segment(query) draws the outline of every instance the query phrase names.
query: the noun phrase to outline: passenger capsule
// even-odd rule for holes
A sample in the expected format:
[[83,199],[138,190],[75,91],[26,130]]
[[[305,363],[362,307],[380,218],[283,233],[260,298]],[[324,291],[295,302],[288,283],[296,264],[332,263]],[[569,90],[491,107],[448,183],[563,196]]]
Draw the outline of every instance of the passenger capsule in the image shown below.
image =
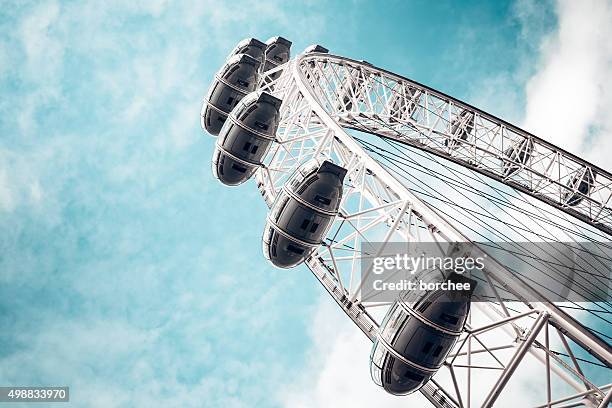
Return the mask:
[[[267,47],[264,56],[264,60],[263,72],[266,72],[289,61],[290,57],[290,49],[292,42],[282,37],[277,36],[269,39],[266,43]],[[270,75],[272,80],[277,79],[280,75],[280,71]]]
[[434,375],[444,362],[464,328],[470,307],[470,298],[477,282],[462,275],[451,273],[447,281],[458,283],[470,283],[470,290],[452,291],[440,290],[427,292],[421,295],[416,292],[403,293],[391,307],[383,320],[379,334],[374,343],[370,357],[370,367],[373,380],[388,392],[395,395],[405,395],[418,390]]
[[[306,63],[310,69],[305,72],[306,80],[312,83],[313,85],[318,82],[319,76],[319,72],[315,69],[316,63],[311,60]],[[312,53],[328,53],[329,51],[328,49],[320,45],[316,44],[312,44],[306,48],[304,52],[305,54]],[[312,77],[311,75],[312,72]]]
[[222,68],[215,76],[215,78],[209,90],[201,111],[201,122],[202,128],[212,135],[218,135],[229,113],[244,96],[254,90],[257,84],[257,73],[260,63],[258,60],[247,54],[238,54],[229,58]]
[[462,110],[451,122],[450,130],[451,138],[445,140],[444,144],[452,149],[456,149],[461,143],[461,141],[466,140],[474,128],[474,113],[468,110]]
[[[356,98],[360,102],[364,102],[364,98],[359,92],[364,83],[367,82],[369,75],[366,71],[362,71],[358,70],[354,76],[346,76],[343,80],[338,93],[339,104],[338,109],[341,111],[351,111],[353,107],[353,98]],[[350,70],[346,71],[350,73]]]
[[588,196],[595,182],[596,174],[592,169],[585,168],[573,177],[567,184],[567,187],[572,191],[565,191],[563,197],[564,203],[570,206],[576,206],[583,200],[584,196]]
[[245,54],[249,55],[257,60],[261,63],[263,62],[263,58],[266,48],[266,44],[259,40],[254,38],[246,38],[239,42],[236,46],[228,56],[227,59],[228,59],[235,55],[241,54]]
[[346,173],[345,169],[329,161],[319,162],[314,160],[298,168],[285,184],[273,204],[265,228],[263,236],[263,250],[265,257],[278,267],[283,268],[293,267],[303,262],[316,247],[320,245],[339,210],[340,203],[342,196],[342,185]]
[[252,92],[243,98],[231,112],[228,118],[220,131],[212,161],[213,173],[223,184],[233,186],[238,185],[248,180],[261,165],[261,161],[267,152],[275,136],[279,121],[281,100],[265,92]]
[[525,138],[507,149],[504,154],[508,160],[504,160],[502,166],[503,176],[508,177],[516,173],[521,167],[527,163],[531,156],[534,145],[532,138]]
[[411,119],[418,105],[421,93],[419,90],[406,88],[406,96],[402,95],[399,91],[394,92],[390,101],[390,114],[389,123],[396,123],[400,121],[407,121]]
[[313,44],[309,46],[304,50],[305,55],[306,54],[311,53],[328,53],[329,51],[328,49],[318,44]]

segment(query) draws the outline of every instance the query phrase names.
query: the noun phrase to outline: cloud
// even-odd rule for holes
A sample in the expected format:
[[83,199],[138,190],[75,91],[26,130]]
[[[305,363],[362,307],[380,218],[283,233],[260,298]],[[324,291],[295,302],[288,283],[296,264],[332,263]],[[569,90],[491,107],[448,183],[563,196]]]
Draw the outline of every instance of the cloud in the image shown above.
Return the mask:
[[[326,406],[339,407],[370,408],[374,406],[388,408],[405,407],[407,400],[389,395],[372,382],[369,372],[369,358],[371,343],[326,294],[319,301],[311,323],[310,335],[314,344],[309,353],[310,364],[285,388],[280,389],[278,397],[284,407],[311,408]],[[426,406],[427,402],[420,394],[413,394],[408,401],[419,406]]]
[[605,167],[607,158],[612,150],[612,123],[610,111],[612,106],[612,46],[609,39],[612,35],[612,28],[609,23],[612,19],[612,3],[604,1],[594,1],[576,2],[562,0],[557,3],[558,29],[541,44],[541,68],[532,76],[527,85],[527,102],[524,126],[535,134],[573,153],[581,154]]
[[10,211],[14,208],[15,204],[15,200],[11,185],[9,183],[9,178],[7,174],[5,169],[0,169],[0,208],[6,211]]
[[[0,62],[0,85],[3,95],[0,105],[0,242],[0,384],[69,384],[74,406],[190,406],[233,407],[274,405],[268,397],[285,376],[284,367],[300,367],[306,346],[304,308],[309,306],[313,289],[304,288],[302,275],[273,270],[261,255],[260,239],[266,212],[254,185],[227,191],[213,182],[209,161],[214,143],[199,127],[200,102],[213,74],[240,36],[281,34],[289,38],[321,28],[325,21],[305,8],[298,22],[294,22],[295,9],[277,1],[229,3],[195,1],[182,3],[151,2],[63,3],[48,0],[7,7],[0,22],[0,56],[19,63]],[[277,307],[290,302],[296,308]]]
[[31,78],[35,78],[42,82],[56,75],[63,62],[64,46],[62,42],[58,39],[57,25],[60,9],[56,2],[49,2],[42,4],[33,10],[31,14],[24,18],[21,24],[19,32],[19,36],[22,42],[26,58],[26,67]]

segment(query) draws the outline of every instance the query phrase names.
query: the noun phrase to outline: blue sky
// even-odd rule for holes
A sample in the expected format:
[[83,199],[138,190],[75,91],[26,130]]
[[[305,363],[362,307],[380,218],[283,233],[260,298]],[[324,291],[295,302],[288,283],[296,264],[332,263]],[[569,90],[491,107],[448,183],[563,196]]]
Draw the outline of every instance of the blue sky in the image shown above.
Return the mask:
[[[252,182],[237,189],[226,189],[214,180],[209,167],[214,141],[199,129],[200,102],[214,74],[236,42],[249,35],[263,39],[279,34],[293,41],[295,53],[312,43],[324,44],[331,52],[371,62],[442,90],[520,124],[528,114],[529,82],[547,60],[542,47],[558,27],[553,3],[508,2],[391,2],[381,8],[374,2],[306,2],[299,5],[267,0],[256,3],[196,1],[76,2],[45,1],[4,3],[0,15],[0,312],[0,385],[71,385],[71,406],[150,406],[261,407],[290,406],[287,395],[312,368],[317,341],[311,326],[323,307],[336,322],[340,313],[327,307],[320,288],[306,270],[276,270],[262,258],[260,240],[267,211]],[[360,356],[367,371],[367,354]]]

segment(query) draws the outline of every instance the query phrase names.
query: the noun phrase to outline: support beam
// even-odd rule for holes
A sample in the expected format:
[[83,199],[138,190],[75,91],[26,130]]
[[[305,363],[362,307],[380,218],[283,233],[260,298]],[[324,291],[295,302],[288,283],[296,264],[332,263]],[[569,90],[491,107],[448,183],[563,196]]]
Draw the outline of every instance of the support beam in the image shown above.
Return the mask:
[[512,358],[511,360],[487,397],[483,405],[483,408],[491,408],[496,401],[512,375],[535,340],[536,340],[537,336],[542,328],[548,320],[549,316],[546,312],[542,312],[536,320],[529,334]]

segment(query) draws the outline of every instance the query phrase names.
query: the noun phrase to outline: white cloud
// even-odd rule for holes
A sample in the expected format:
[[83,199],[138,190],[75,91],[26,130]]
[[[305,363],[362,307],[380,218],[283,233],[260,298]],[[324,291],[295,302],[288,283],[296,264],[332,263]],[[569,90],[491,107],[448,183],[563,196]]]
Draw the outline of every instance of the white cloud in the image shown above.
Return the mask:
[[369,372],[369,358],[371,343],[326,294],[320,300],[314,314],[311,326],[311,335],[314,345],[310,353],[310,367],[300,373],[288,386],[280,391],[279,396],[283,406],[295,408],[336,407],[369,408],[376,406],[388,408],[405,407],[407,402],[421,404],[416,406],[426,406],[426,399],[417,393],[405,398],[399,398],[388,394],[371,380]]
[[32,77],[43,81],[54,75],[57,68],[61,66],[64,52],[64,45],[58,39],[54,33],[57,28],[56,24],[59,16],[59,6],[54,1],[41,5],[33,10],[31,14],[23,20],[20,29],[20,37],[22,41],[27,60],[27,67]]
[[33,168],[36,166],[27,159],[0,148],[0,213],[3,212],[11,213],[20,206],[25,205],[35,206],[39,204],[44,196],[44,190]]
[[610,113],[612,106],[612,46],[609,40],[612,35],[612,2],[592,1],[577,2],[561,0],[557,4],[558,20],[558,30],[541,45],[542,66],[527,84],[527,101],[525,127],[539,136],[574,153],[581,154],[605,167],[607,157],[612,151],[612,121]]
[[0,168],[0,209],[11,212],[15,206],[15,200],[14,193],[10,184],[9,183],[9,177],[5,169]]

